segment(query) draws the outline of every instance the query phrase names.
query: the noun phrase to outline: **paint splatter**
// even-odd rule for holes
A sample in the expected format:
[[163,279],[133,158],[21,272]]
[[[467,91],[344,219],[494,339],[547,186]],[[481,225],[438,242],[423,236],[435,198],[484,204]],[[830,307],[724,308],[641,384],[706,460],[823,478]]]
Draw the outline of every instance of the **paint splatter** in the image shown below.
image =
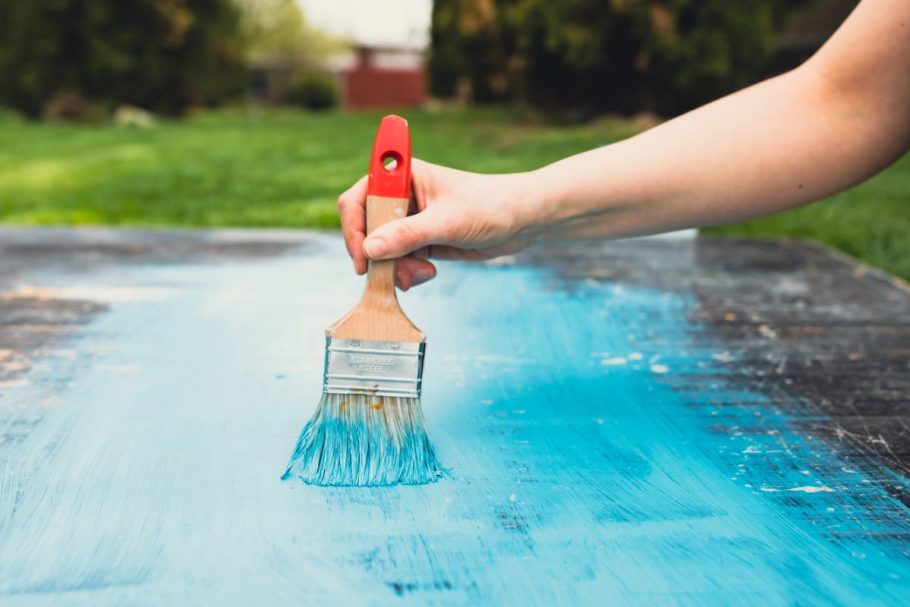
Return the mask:
[[825,486],[800,486],[788,489],[788,491],[794,492],[813,493],[833,493],[835,489]]
[[625,365],[627,361],[624,357],[612,357],[601,360],[601,364],[605,366],[612,366]]

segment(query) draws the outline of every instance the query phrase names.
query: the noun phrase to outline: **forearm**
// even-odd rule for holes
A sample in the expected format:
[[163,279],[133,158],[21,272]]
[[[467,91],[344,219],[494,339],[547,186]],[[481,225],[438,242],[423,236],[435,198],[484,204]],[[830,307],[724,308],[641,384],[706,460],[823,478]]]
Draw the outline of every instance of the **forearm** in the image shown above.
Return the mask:
[[863,116],[861,109],[818,97],[827,95],[825,85],[812,73],[793,72],[734,94],[628,140],[563,160],[538,171],[527,178],[532,193],[527,223],[540,231],[542,238],[581,237],[620,237],[737,221],[790,208],[813,201],[850,186],[870,176],[893,159],[899,151],[880,144],[888,135],[880,132],[882,121]]

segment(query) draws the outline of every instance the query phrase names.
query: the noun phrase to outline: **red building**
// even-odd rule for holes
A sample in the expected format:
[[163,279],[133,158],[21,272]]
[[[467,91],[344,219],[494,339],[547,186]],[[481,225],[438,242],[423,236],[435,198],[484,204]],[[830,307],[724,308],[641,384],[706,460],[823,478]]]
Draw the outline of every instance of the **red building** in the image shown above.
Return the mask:
[[356,63],[343,71],[343,98],[345,107],[355,109],[390,107],[413,107],[423,105],[426,99],[426,75],[422,50],[402,47],[380,46],[364,46],[356,47]]

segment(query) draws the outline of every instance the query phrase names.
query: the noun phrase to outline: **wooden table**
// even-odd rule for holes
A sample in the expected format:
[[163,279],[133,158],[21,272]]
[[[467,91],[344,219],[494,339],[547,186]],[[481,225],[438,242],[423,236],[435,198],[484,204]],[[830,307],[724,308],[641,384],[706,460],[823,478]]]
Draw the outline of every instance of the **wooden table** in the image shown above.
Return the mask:
[[403,296],[404,307],[429,337],[423,407],[447,477],[431,486],[370,489],[323,489],[278,480],[300,429],[316,405],[321,387],[322,329],[355,302],[361,286],[334,235],[281,231],[2,230],[0,244],[0,604],[251,604],[270,605],[477,604],[538,605],[679,604],[908,604],[910,579],[910,293],[905,286],[827,250],[788,241],[654,240],[549,248],[484,266],[442,265],[438,280]]

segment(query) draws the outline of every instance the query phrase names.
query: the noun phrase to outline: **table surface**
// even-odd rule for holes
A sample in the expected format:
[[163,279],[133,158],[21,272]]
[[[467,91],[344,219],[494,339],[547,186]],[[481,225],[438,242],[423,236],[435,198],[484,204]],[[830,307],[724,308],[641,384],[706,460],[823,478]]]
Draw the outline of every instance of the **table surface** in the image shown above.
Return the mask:
[[324,489],[278,480],[300,430],[314,409],[321,390],[322,330],[357,300],[361,286],[334,235],[288,231],[222,231],[50,230],[5,228],[0,237],[0,604],[541,604],[906,604],[910,583],[910,295],[906,286],[824,249],[789,241],[649,240],[546,248],[486,265],[443,264],[438,280],[402,296],[404,308],[429,337],[423,407],[447,477],[424,487]]

